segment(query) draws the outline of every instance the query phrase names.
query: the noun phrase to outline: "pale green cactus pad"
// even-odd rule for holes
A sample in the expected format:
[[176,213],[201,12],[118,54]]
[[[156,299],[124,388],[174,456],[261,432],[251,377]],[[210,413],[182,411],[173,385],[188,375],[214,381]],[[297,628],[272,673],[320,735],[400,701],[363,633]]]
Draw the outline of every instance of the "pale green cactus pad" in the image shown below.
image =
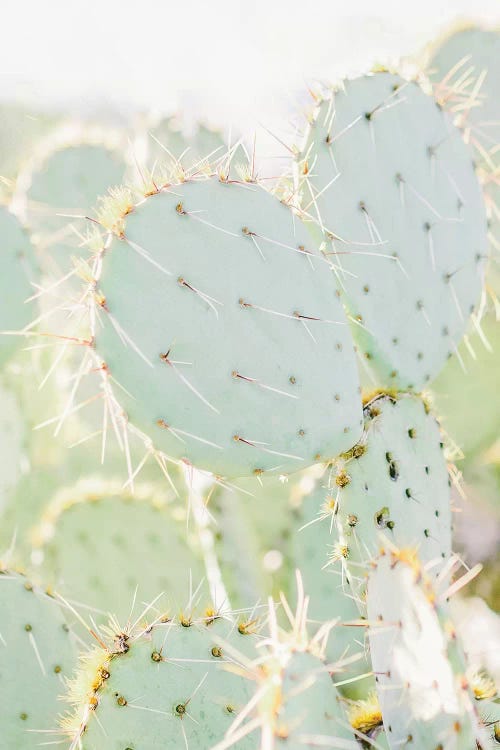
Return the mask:
[[178,502],[174,503],[168,493],[148,484],[137,484],[134,493],[123,490],[122,483],[86,480],[72,487],[61,490],[47,507],[32,532],[35,560],[40,566],[39,574],[65,596],[97,610],[96,618],[101,620],[112,613],[122,621],[128,616],[135,602],[135,609],[156,599],[158,607],[176,613],[189,611],[200,598],[203,604],[210,604],[204,582],[205,572],[193,524],[187,529],[185,507]]
[[447,36],[431,50],[425,71],[433,83],[435,96],[447,108],[457,116],[467,138],[474,150],[477,168],[485,193],[490,223],[490,234],[493,246],[500,249],[500,189],[498,178],[500,166],[499,155],[500,133],[500,29],[487,30],[472,26],[457,31]]
[[14,187],[16,178],[20,169],[33,149],[46,133],[55,127],[58,118],[51,113],[43,112],[34,112],[32,108],[25,108],[19,104],[3,103],[0,110],[0,175],[10,181],[7,188],[3,184],[0,189],[10,194]]
[[36,266],[33,249],[28,236],[23,230],[15,217],[4,207],[0,205],[0,240],[1,246],[0,255],[2,266],[2,272],[0,278],[0,368],[12,356],[15,351],[26,343],[20,335],[2,335],[6,332],[13,333],[22,329],[30,323],[35,317],[36,306],[34,302],[27,302],[34,294],[35,290],[31,283],[36,273]]
[[448,471],[439,426],[420,397],[401,394],[396,398],[391,395],[375,397],[366,406],[365,436],[361,442],[337,461],[336,468],[332,474],[329,524],[333,513],[338,537],[333,531],[330,552],[331,563],[344,571],[361,612],[365,612],[364,593],[369,562],[378,554],[381,533],[398,546],[417,547],[423,563],[441,563],[433,568],[436,575],[451,553],[451,515]]
[[[159,622],[130,637],[117,635],[109,651],[96,651],[83,667],[70,696],[76,704],[75,715],[62,726],[82,750],[102,750],[104,740],[107,750],[120,750],[142,748],[146,750],[176,750],[185,747],[195,750],[209,750],[219,741],[251,697],[253,684],[246,676],[248,659],[240,652],[244,641],[255,638],[248,634],[244,635],[230,622],[218,619],[208,625],[201,621],[186,628],[174,621]],[[255,747],[255,739],[249,737],[237,746],[243,749]]]
[[210,162],[216,161],[226,153],[227,147],[221,132],[210,128],[202,123],[197,124],[193,132],[186,134],[183,130],[183,122],[174,116],[163,119],[150,129],[148,141],[148,162],[151,168],[155,163],[160,164],[180,159],[183,164],[190,165],[202,164],[209,157]]
[[[326,648],[332,625],[331,621],[322,626],[311,639],[308,633],[308,610],[309,596],[305,597],[302,582],[299,575],[297,581],[297,605],[293,612],[284,599],[284,607],[289,621],[285,630],[277,629],[274,608],[269,606],[269,637],[259,646],[257,659],[254,664],[255,696],[253,701],[261,730],[261,747],[281,747],[291,750],[319,747],[345,748],[345,750],[356,750],[357,746],[342,700],[332,681],[341,665],[326,662]],[[238,731],[234,725],[227,733],[225,742],[218,744],[214,750],[220,750],[237,745]],[[247,730],[253,725],[250,717]]]
[[267,601],[268,596],[278,597],[280,592],[289,594],[289,586],[293,579],[293,572],[290,568],[292,535],[297,509],[296,500],[302,472],[288,478],[269,476],[240,479],[230,486],[217,487],[211,496],[208,507],[216,522],[214,529],[215,549],[229,597],[233,608],[245,607],[252,601]]
[[378,692],[387,738],[391,749],[401,748],[411,735],[415,747],[435,748],[444,747],[468,750],[472,747],[486,748],[486,735],[474,706],[474,697],[465,675],[465,667],[455,632],[443,602],[446,593],[439,595],[432,585],[413,550],[398,550],[386,551],[377,560],[370,573],[367,596],[370,647],[374,671],[377,675]]
[[226,183],[214,177],[172,186],[146,199],[125,217],[123,234],[113,240],[104,255],[94,307],[98,317],[94,333],[97,355],[105,362],[113,380],[123,387],[114,391],[127,412],[129,421],[167,455],[221,475],[236,476],[297,470],[349,447],[361,434],[361,410],[356,363],[344,313],[331,288],[324,261],[295,214],[257,184]]
[[375,384],[418,389],[436,376],[466,330],[466,323],[479,298],[488,246],[485,205],[470,153],[452,119],[418,85],[386,72],[349,80],[317,106],[296,165],[302,206],[317,222],[315,233],[325,239],[325,255],[332,263],[352,325],[359,352]]
[[365,627],[355,627],[354,622],[359,622],[359,610],[345,575],[334,565],[329,565],[329,557],[335,537],[335,529],[332,524],[332,511],[335,501],[328,488],[328,472],[315,467],[302,477],[300,487],[302,497],[291,543],[293,566],[300,570],[305,589],[310,596],[309,617],[314,623],[322,623],[333,620],[337,621],[326,646],[327,662],[337,662],[342,658],[346,660],[353,659],[352,663],[347,663],[333,681],[340,683],[339,691],[350,698],[364,698],[375,683],[365,648]]
[[[25,422],[18,402],[15,396],[9,389],[5,388],[1,379],[0,381],[0,443],[2,455],[2,468],[0,474],[0,516],[3,511],[14,488],[22,475],[25,434]],[[3,547],[0,542],[0,549]],[[0,532],[0,540],[2,536]]]
[[301,750],[318,747],[345,748],[345,750],[356,750],[358,746],[348,722],[339,696],[333,685],[328,670],[322,661],[314,654],[307,651],[294,651],[293,649],[278,656],[278,649],[275,655],[271,655],[266,665],[268,672],[268,683],[262,699],[260,708],[263,720],[262,741],[271,736],[280,741],[278,745],[289,750]]
[[330,742],[328,746],[354,750],[357,746],[342,703],[332,683],[329,670],[335,670],[335,665],[324,666],[324,647],[329,628],[325,626],[311,641],[306,634],[307,603],[301,590],[295,614],[286,605],[291,627],[285,631],[277,628],[275,607],[270,604],[268,613],[269,627],[264,640],[254,620],[240,622],[211,615],[184,625],[158,614],[153,623],[135,631],[118,631],[115,625],[106,631],[108,647],[96,649],[82,660],[82,667],[67,696],[75,710],[61,722],[61,732],[71,738],[75,747],[80,743],[83,750],[100,750],[104,730],[109,750],[122,750],[129,747],[151,750],[183,747],[212,750],[226,750],[233,747],[254,749],[261,742],[263,747],[277,741],[288,750],[303,750]]
[[459,347],[463,365],[455,358],[449,361],[437,380],[433,383],[432,392],[436,410],[439,415],[443,428],[465,453],[468,461],[491,447],[498,438],[498,426],[500,422],[500,404],[497,396],[498,354],[500,347],[500,325],[493,315],[487,315],[481,322],[482,331],[488,344],[487,348],[477,336],[473,344],[474,359],[464,344]]
[[216,167],[218,173],[225,175],[225,179],[245,179],[251,176],[252,168],[247,153],[240,142],[226,142],[222,131],[214,129],[200,121],[188,130],[181,117],[171,116],[161,120],[149,130],[146,146],[146,156],[147,172],[153,185],[163,184],[172,172],[182,175],[191,171],[202,171]]
[[28,580],[20,575],[3,569],[0,575],[0,700],[2,705],[0,743],[1,750],[29,750],[39,747],[47,738],[46,732],[52,730],[56,724],[58,715],[64,711],[64,704],[57,699],[65,689],[65,678],[69,678],[76,663],[76,646],[66,624],[59,603],[42,591],[34,588]]
[[20,178],[19,201],[23,208],[26,223],[35,238],[44,272],[58,278],[71,270],[71,256],[79,256],[87,228],[84,216],[89,216],[99,196],[105,194],[109,188],[121,184],[125,173],[125,165],[118,152],[98,143],[70,142],[66,145],[62,137],[62,145],[56,140],[54,149],[48,148],[41,158],[35,160]]

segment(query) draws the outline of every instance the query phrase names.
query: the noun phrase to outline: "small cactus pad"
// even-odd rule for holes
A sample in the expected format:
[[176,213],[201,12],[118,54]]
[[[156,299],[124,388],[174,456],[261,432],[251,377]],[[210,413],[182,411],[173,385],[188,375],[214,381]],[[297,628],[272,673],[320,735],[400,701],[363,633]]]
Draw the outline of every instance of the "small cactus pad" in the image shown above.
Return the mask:
[[209,508],[216,521],[214,532],[216,553],[231,603],[232,608],[246,607],[250,601],[266,601],[269,596],[278,597],[280,592],[288,594],[288,587],[292,577],[290,567],[290,549],[294,518],[294,502],[302,473],[297,473],[289,478],[274,476],[253,477],[237,480],[229,486],[218,486],[210,498]]
[[26,107],[17,103],[5,102],[0,109],[0,173],[7,183],[1,185],[0,192],[10,194],[15,186],[15,181],[19,171],[30,152],[36,145],[48,132],[56,127],[58,117],[52,113],[34,111],[32,106]]
[[19,331],[31,322],[35,316],[36,304],[26,302],[34,293],[34,289],[30,283],[34,276],[35,270],[34,251],[27,234],[23,230],[14,216],[4,207],[0,205],[0,239],[1,245],[0,256],[2,267],[0,278],[0,368],[25,342],[21,336],[11,335],[1,335],[7,332]]
[[378,694],[387,737],[391,750],[400,749],[411,736],[414,747],[436,749],[440,747],[468,750],[472,747],[486,748],[485,733],[473,704],[474,698],[468,684],[456,634],[441,599],[432,586],[414,550],[396,550],[382,553],[375,563],[369,577],[367,596],[370,647],[374,671],[377,675]]
[[378,385],[417,389],[437,375],[449,355],[453,353],[479,297],[488,247],[485,206],[470,152],[448,113],[441,111],[432,97],[426,95],[418,84],[385,72],[346,81],[341,88],[319,103],[306,135],[297,168],[302,205],[317,221],[316,231],[325,239],[325,253],[340,284],[360,354]]
[[0,693],[1,715],[0,750],[33,750],[46,740],[48,731],[53,729],[65,706],[58,699],[65,687],[64,679],[69,677],[76,663],[76,649],[72,636],[69,632],[59,605],[52,597],[35,588],[23,576],[4,570],[0,573]]
[[304,750],[308,748],[322,747],[343,748],[347,750],[354,750],[358,747],[348,723],[345,712],[325,664],[313,653],[280,647],[265,660],[265,676],[261,686],[263,694],[259,707],[263,723],[262,735],[263,747],[265,738],[272,737],[280,741],[279,746],[287,750]]
[[434,85],[434,94],[441,104],[455,114],[469,142],[474,149],[477,170],[485,191],[492,243],[497,249],[500,245],[500,187],[498,176],[500,166],[498,149],[500,141],[500,29],[486,30],[471,26],[446,36],[431,52],[425,70]]
[[[18,400],[10,389],[4,387],[2,380],[0,380],[0,448],[2,456],[2,467],[0,473],[0,516],[8,504],[8,500],[22,473],[24,440],[25,436],[25,424]],[[0,541],[2,536],[0,531]]]
[[33,531],[36,558],[40,560],[43,579],[55,586],[63,595],[107,614],[112,612],[120,621],[128,616],[135,596],[138,602],[148,602],[159,597],[157,606],[168,607],[177,612],[183,611],[192,604],[190,597],[204,578],[205,571],[193,529],[186,535],[185,510],[177,503],[169,502],[165,492],[160,492],[148,484],[136,486],[134,493],[124,491],[118,482],[87,481],[59,492],[47,508]]
[[[246,705],[252,694],[252,683],[244,677],[247,658],[239,653],[243,643],[256,637],[242,633],[232,623],[218,619],[208,625],[201,622],[184,626],[172,621],[159,622],[135,635],[119,634],[108,651],[97,650],[83,662],[81,672],[75,682],[68,698],[76,704],[74,715],[63,722],[62,727],[83,750],[102,750],[104,736],[107,750],[143,749],[148,750],[178,750],[185,747],[195,750],[209,750],[222,738],[240,710]],[[248,738],[237,745],[243,749],[255,747],[254,738]]]
[[[259,646],[260,658],[258,657],[254,667],[256,685],[254,701],[261,728],[261,748],[282,747],[288,750],[300,750],[324,746],[356,750],[357,746],[343,706],[331,678],[337,671],[337,665],[326,662],[326,646],[330,633],[332,623],[326,623],[311,640],[307,631],[309,597],[305,598],[300,576],[298,576],[297,606],[294,613],[283,599],[289,623],[289,629],[282,630],[277,628],[273,606],[269,606],[269,637]],[[221,750],[236,742],[238,736],[234,726],[226,734],[226,743],[222,743],[213,750]]]
[[[342,659],[356,659],[346,665],[333,681],[341,683],[340,691],[350,698],[362,698],[367,694],[372,683],[371,668],[364,649],[365,627],[357,627],[352,623],[359,622],[359,611],[346,578],[336,567],[328,564],[335,532],[332,526],[332,509],[335,502],[327,489],[328,475],[326,471],[320,476],[313,477],[313,472],[319,473],[315,466],[308,476],[304,475],[301,481],[302,499],[299,509],[299,515],[292,538],[293,564],[300,570],[305,589],[310,597],[308,612],[311,620],[318,624],[336,619],[337,624],[332,630],[326,646],[327,662],[336,662]],[[363,675],[363,679],[356,679]]]
[[25,173],[21,175],[19,192],[27,226],[34,235],[44,271],[55,277],[70,271],[71,256],[81,254],[82,234],[86,232],[85,218],[96,204],[99,196],[105,194],[110,187],[121,184],[124,178],[125,166],[117,152],[100,143],[86,142],[65,143],[61,136],[62,144],[55,140],[55,148],[49,144],[46,151],[28,167]]
[[210,162],[216,161],[226,153],[227,147],[221,132],[213,130],[202,123],[197,124],[189,135],[184,132],[182,121],[174,117],[166,117],[150,129],[147,144],[148,162],[151,169],[156,161],[158,165],[180,159],[183,164],[193,165],[200,164],[208,157]]
[[112,378],[124,388],[116,391],[132,425],[142,431],[164,453],[220,475],[236,476],[296,470],[346,449],[361,433],[359,386],[355,360],[345,316],[324,272],[325,263],[297,216],[257,184],[226,183],[214,177],[167,187],[135,207],[103,256],[98,292],[93,297],[98,320],[94,335],[97,355],[104,360]]
[[[439,426],[420,397],[402,394],[397,397],[382,395],[371,399],[365,408],[365,438],[338,461],[332,476],[330,495],[333,499],[332,509],[339,537],[330,548],[330,559],[333,565],[342,565],[363,613],[366,565],[378,554],[381,533],[398,546],[416,546],[423,563],[447,560],[451,553],[451,518],[449,480]],[[441,566],[436,566],[436,575]]]
[[500,402],[497,385],[498,373],[498,353],[500,349],[500,326],[494,315],[486,315],[481,322],[481,329],[488,344],[487,348],[477,337],[474,343],[474,359],[464,344],[459,349],[462,359],[463,368],[458,358],[451,359],[432,386],[433,401],[443,427],[449,435],[465,453],[468,460],[480,454],[492,446],[498,438],[500,418]]

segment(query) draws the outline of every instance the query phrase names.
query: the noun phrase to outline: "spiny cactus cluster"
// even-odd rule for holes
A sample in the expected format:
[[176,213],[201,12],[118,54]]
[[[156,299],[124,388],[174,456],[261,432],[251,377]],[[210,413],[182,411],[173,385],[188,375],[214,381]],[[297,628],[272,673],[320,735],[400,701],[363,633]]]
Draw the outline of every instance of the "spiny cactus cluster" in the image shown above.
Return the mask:
[[[499,487],[498,413],[492,349],[498,334],[498,192],[500,35],[469,28],[450,36],[412,61],[414,75],[379,69],[317,93],[300,141],[290,147],[289,169],[271,185],[257,177],[255,156],[202,125],[188,138],[178,120],[138,121],[127,131],[43,121],[40,134],[24,129],[18,153],[4,140],[0,316],[0,440],[4,459],[0,473],[0,750],[26,750],[51,744],[69,750],[304,750],[308,748],[415,750],[486,750],[500,742],[498,640],[475,651],[453,599],[480,571],[455,553],[452,520],[460,487],[459,448],[465,450],[464,475]],[[458,371],[473,356],[472,375]]]

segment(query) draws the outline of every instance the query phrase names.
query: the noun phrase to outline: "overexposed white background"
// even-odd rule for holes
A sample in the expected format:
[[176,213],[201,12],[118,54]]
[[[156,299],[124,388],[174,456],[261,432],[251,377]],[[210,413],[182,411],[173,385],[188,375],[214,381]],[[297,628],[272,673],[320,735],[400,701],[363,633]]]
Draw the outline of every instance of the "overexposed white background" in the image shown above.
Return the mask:
[[332,81],[344,74],[364,71],[376,61],[384,62],[415,53],[456,21],[473,20],[491,25],[500,24],[500,0],[492,0],[322,0],[210,0],[17,0],[3,0],[0,36],[0,98],[36,104],[40,108],[85,109],[110,104],[118,109],[151,110],[167,113],[182,109],[190,118],[201,117],[214,124],[222,124],[246,135],[261,124],[279,131],[303,91],[317,80]]

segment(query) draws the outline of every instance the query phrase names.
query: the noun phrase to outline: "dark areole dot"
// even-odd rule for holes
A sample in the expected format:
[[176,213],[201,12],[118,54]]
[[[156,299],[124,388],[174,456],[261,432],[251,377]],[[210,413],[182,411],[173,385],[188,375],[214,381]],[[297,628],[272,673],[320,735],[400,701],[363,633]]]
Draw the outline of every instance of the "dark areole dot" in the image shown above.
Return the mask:
[[395,481],[397,480],[399,476],[399,472],[397,464],[395,461],[391,461],[389,465],[389,475],[391,479],[391,480]]

